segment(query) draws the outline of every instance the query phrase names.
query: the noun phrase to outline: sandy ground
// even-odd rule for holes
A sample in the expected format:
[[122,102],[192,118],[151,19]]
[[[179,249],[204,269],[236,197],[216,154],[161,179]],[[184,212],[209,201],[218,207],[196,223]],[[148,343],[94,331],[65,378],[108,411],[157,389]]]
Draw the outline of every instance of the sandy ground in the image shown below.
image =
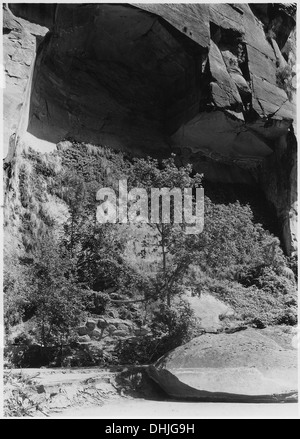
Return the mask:
[[133,399],[122,398],[108,403],[101,407],[96,407],[73,409],[68,409],[56,415],[51,415],[51,418],[86,418],[109,419],[191,419],[214,419],[218,418],[233,419],[300,419],[299,404],[248,404],[190,403],[167,401],[152,401],[140,399]]
[[[36,384],[45,386],[45,390],[49,395],[52,391],[54,395],[51,400],[53,407],[44,411],[48,414],[35,414],[39,417],[44,417],[48,415],[51,419],[59,418],[67,419],[89,418],[109,420],[126,419],[149,419],[149,423],[156,419],[237,419],[300,419],[300,412],[299,405],[295,403],[277,404],[246,404],[185,402],[172,400],[160,400],[146,399],[130,396],[121,396],[110,382],[114,378],[115,372],[93,368],[79,369],[70,370],[56,369],[28,369],[22,371],[25,376],[32,377],[36,376]],[[90,390],[90,388],[101,390],[101,398],[96,401],[91,397],[83,400],[73,396],[73,407],[69,403],[73,393],[82,390]],[[20,373],[20,370],[15,370],[15,373]],[[60,398],[64,399],[61,405]]]

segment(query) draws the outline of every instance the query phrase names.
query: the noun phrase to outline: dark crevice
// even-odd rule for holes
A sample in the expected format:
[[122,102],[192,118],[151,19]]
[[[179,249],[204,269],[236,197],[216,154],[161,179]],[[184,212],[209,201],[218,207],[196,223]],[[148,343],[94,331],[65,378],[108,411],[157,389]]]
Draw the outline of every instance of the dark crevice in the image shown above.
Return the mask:
[[233,46],[237,47],[237,45],[241,42],[243,42],[243,38],[240,32],[237,31],[233,29],[225,29],[217,25],[212,22],[210,22],[210,32],[211,38],[214,42],[216,44],[219,46],[219,44],[227,45],[231,47]]
[[[245,80],[249,87],[249,91],[245,90],[240,87],[238,89],[243,105],[243,107],[238,106],[230,109],[235,109],[235,111],[243,112],[246,121],[252,120],[254,116],[252,110],[252,98],[250,82],[251,78],[249,68],[248,54],[246,45],[243,41],[242,35],[235,31],[231,30],[223,29],[213,23],[210,23],[211,38],[217,45],[221,53],[229,75],[231,76],[231,71],[240,72],[241,75]],[[226,51],[232,53],[232,60],[223,56]]]
[[296,3],[285,4],[275,3],[250,3],[249,5],[251,9],[254,14],[263,24],[265,33],[275,39],[280,49],[283,48],[289,36],[291,31],[296,25],[295,19],[296,11]]
[[270,203],[267,200],[260,187],[258,186],[252,186],[244,184],[240,184],[222,183],[223,184],[209,182],[204,180],[204,186],[205,194],[215,203],[230,204],[238,201],[243,205],[249,204],[253,212],[255,222],[260,223],[268,230],[276,236],[280,238],[281,228],[277,216],[275,207]]
[[248,82],[250,82],[251,78],[249,69],[249,65],[248,54],[246,44],[242,43],[241,44],[243,48],[243,58],[239,64],[239,66],[242,72],[243,76],[246,80]]
[[12,29],[5,27],[3,27],[3,35],[6,35],[11,33],[12,31]]

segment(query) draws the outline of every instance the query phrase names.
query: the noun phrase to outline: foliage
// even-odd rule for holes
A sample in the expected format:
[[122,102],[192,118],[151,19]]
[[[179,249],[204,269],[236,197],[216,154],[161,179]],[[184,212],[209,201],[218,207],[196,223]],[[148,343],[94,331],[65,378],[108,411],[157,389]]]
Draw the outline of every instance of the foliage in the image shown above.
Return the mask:
[[21,264],[16,257],[9,257],[7,254],[4,266],[3,281],[4,305],[4,324],[7,333],[12,326],[20,323],[25,318],[31,315],[31,306],[29,298],[30,296],[30,286],[29,273],[27,267]]
[[205,224],[203,233],[200,235],[197,245],[200,251],[201,256],[199,263],[204,269],[208,268],[211,273],[217,274],[226,277],[232,277],[243,267],[249,267],[267,264],[281,263],[283,255],[279,245],[279,240],[273,236],[258,223],[254,222],[253,214],[249,205],[241,205],[238,201],[227,205],[221,204],[215,204],[206,196],[205,203]]
[[148,364],[159,359],[163,355],[173,349],[189,341],[194,337],[198,335],[192,310],[187,302],[181,301],[175,305],[169,306],[163,302],[159,301],[155,304],[155,308],[150,326],[152,334],[132,340],[130,339],[124,342],[120,342],[118,350],[120,351],[119,356],[120,361],[124,364]]
[[63,248],[59,247],[55,242],[50,241],[41,242],[31,268],[32,272],[32,281],[33,287],[31,295],[32,305],[36,308],[35,317],[39,331],[37,335],[37,340],[41,345],[45,347],[49,345],[60,345],[68,341],[75,326],[79,324],[83,308],[82,301],[82,290],[74,272],[74,261],[70,258],[70,254]]
[[[62,346],[67,357],[70,353],[74,365],[83,363],[96,364],[89,352],[81,352],[77,359],[72,354],[76,326],[86,313],[102,314],[115,313],[120,317],[151,328],[152,334],[133,341],[120,342],[117,361],[125,363],[149,363],[198,334],[190,307],[179,298],[188,289],[192,288],[195,294],[209,293],[229,304],[235,311],[234,319],[239,323],[259,327],[276,324],[296,324],[296,305],[295,282],[284,275],[284,268],[289,266],[296,273],[296,263],[294,259],[287,260],[281,251],[279,240],[260,224],[250,205],[240,201],[227,202],[205,197],[205,216],[204,229],[201,234],[189,235],[185,233],[185,225],[174,224],[172,214],[170,224],[151,224],[133,225],[99,224],[96,220],[95,194],[100,187],[109,186],[117,190],[118,179],[128,178],[128,189],[141,186],[149,192],[151,188],[194,188],[202,187],[202,175],[193,173],[192,165],[176,166],[175,155],[161,162],[151,158],[130,160],[120,153],[115,153],[107,148],[97,147],[72,141],[69,146],[49,155],[44,155],[31,151],[24,156],[19,175],[20,205],[20,229],[24,242],[24,255],[6,258],[4,277],[5,309],[5,324],[7,335],[14,326],[28,321],[35,322],[35,332],[20,334],[11,353],[13,363],[18,366],[63,362]],[[55,221],[45,208],[51,195],[65,207],[65,216],[63,224]]]
[[201,292],[211,294],[231,307],[234,311],[234,316],[230,317],[228,323],[233,319],[242,324],[261,328],[265,326],[286,324],[293,325],[297,324],[297,305],[296,307],[297,297],[295,287],[285,291],[286,285],[284,280],[274,273],[267,272],[265,280],[262,272],[259,278],[259,282],[264,286],[260,288],[254,285],[246,287],[237,282],[223,279],[214,279],[204,275],[200,283]]
[[162,160],[161,165],[158,160],[150,157],[146,159],[141,159],[137,158],[133,159],[133,165],[130,169],[128,179],[129,185],[135,187],[142,187],[147,189],[156,188],[179,188],[183,190],[185,188],[201,187],[203,175],[201,174],[196,174],[192,177],[192,165],[189,164],[185,166],[177,167],[175,161],[176,154],[171,154],[170,158]]
[[[34,324],[34,330],[21,333],[8,343],[8,353],[10,352],[14,365],[20,367],[37,366],[58,360],[62,355],[63,346],[70,344],[74,335],[75,328],[79,323],[83,313],[83,293],[74,273],[74,265],[67,252],[53,239],[41,241],[35,251],[34,258],[26,261],[19,272],[6,269],[8,273],[5,277],[4,287],[5,293],[5,320],[7,336],[9,337],[10,330],[15,324],[30,319]],[[11,266],[15,270],[17,266]]]
[[[181,292],[181,280],[189,265],[193,257],[193,253],[185,250],[190,236],[186,234],[184,221],[179,225],[174,223],[174,204],[172,201],[170,205],[171,210],[170,223],[159,223],[154,225],[158,232],[159,237],[157,244],[161,252],[162,261],[156,280],[156,288],[160,297],[165,300],[170,307],[172,297]],[[192,175],[192,165],[182,166],[178,168],[175,163],[175,156],[173,153],[169,159],[162,160],[161,166],[156,159],[148,157],[145,159],[134,159],[133,164],[129,174],[129,185],[135,187],[140,187],[145,188],[148,192],[148,198],[150,201],[150,190],[153,188],[167,188],[171,189],[179,187],[182,191],[186,188],[194,189],[201,187],[203,175],[199,174]]]
[[292,101],[293,97],[295,94],[296,90],[293,84],[293,79],[296,74],[294,71],[293,67],[289,65],[286,65],[286,66],[278,68],[276,74],[276,79],[277,85],[285,91],[287,95],[289,100]]
[[190,306],[186,301],[181,300],[172,306],[169,306],[162,302],[154,313],[151,325],[152,332],[156,338],[161,338],[164,345],[163,351],[167,352],[189,341],[194,334],[194,323],[193,312]]

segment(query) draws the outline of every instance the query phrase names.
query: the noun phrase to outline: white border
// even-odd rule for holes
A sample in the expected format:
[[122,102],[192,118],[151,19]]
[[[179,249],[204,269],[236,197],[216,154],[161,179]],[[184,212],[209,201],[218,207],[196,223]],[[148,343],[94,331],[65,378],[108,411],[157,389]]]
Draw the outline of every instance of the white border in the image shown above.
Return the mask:
[[[261,404],[257,405],[249,404],[219,404],[213,403],[202,407],[204,417],[200,414],[202,404],[200,403],[196,413],[190,412],[190,417],[197,419],[246,419],[291,419],[300,418],[300,404],[288,404],[284,406],[280,404],[269,405]],[[0,388],[0,418],[3,417],[3,394],[1,390],[3,385],[3,348],[4,344],[3,309],[3,288],[1,288],[0,301],[0,371],[1,375]],[[3,286],[3,197],[3,169],[1,165],[0,177],[1,175],[1,187],[0,191],[1,199],[1,212],[0,217],[2,226],[0,234],[0,285]],[[56,2],[47,0],[39,1],[17,1],[13,0],[9,3],[71,3],[129,3],[122,0],[106,1],[108,2],[91,0],[87,1],[65,0],[61,2]],[[206,1],[196,1],[192,0],[186,1],[173,1],[167,2],[154,0],[146,1],[131,2],[134,3],[174,3],[198,3],[202,4],[215,3],[230,3],[224,0],[218,1],[214,0]],[[300,84],[300,71],[299,54],[300,50],[299,39],[299,32],[297,32],[297,90],[299,90]],[[0,136],[3,132],[3,96],[1,92],[0,107]],[[1,61],[0,82],[0,88],[2,91],[5,86],[4,81],[4,75],[3,64]],[[272,2],[263,2],[260,0],[254,0],[247,2],[243,0],[239,0],[238,3],[270,3]],[[298,357],[300,366],[300,333],[298,324]],[[171,418],[171,413],[169,411],[160,413],[161,418]],[[0,49],[0,60],[3,60],[3,53],[2,34],[1,32]],[[299,92],[297,92],[297,126],[299,126],[299,113],[298,109],[299,101]],[[297,8],[297,31],[299,22],[300,6],[298,3]],[[299,174],[299,164],[300,160],[298,157],[298,194],[300,189]],[[271,3],[289,3],[284,1],[275,0]],[[0,16],[2,24],[2,12],[3,2],[1,2],[1,9]],[[300,320],[300,306],[298,306],[298,315]],[[145,413],[141,418],[149,419]],[[300,226],[298,222],[298,237],[299,235]],[[115,418],[121,415],[116,413]],[[298,370],[300,382],[300,370]],[[135,417],[133,412],[131,418]],[[102,419],[97,416],[96,419]]]

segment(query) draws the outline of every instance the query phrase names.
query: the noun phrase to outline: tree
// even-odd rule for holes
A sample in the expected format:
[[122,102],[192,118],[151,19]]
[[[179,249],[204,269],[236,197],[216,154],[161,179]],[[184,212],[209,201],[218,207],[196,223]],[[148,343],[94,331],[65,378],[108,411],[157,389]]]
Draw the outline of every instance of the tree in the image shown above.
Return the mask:
[[[192,253],[188,248],[188,242],[192,239],[186,234],[185,221],[184,217],[181,224],[174,223],[176,212],[174,199],[172,196],[170,204],[170,223],[165,223],[162,221],[155,224],[150,224],[150,227],[155,227],[158,233],[158,237],[157,244],[161,251],[161,266],[156,278],[156,289],[159,290],[159,294],[167,303],[170,307],[172,296],[180,294],[183,277],[189,266],[193,257]],[[179,188],[182,194],[185,188],[195,189],[201,187],[203,175],[199,174],[192,175],[192,165],[182,166],[178,168],[175,163],[175,154],[172,154],[170,158],[163,160],[161,164],[155,159],[149,157],[146,159],[134,159],[129,178],[129,185],[133,187],[139,187],[147,189],[149,202],[151,189],[155,188],[159,189],[166,188],[172,189]]]
[[15,325],[20,323],[25,318],[32,315],[33,310],[30,301],[30,297],[31,287],[30,289],[31,279],[29,269],[25,264],[21,264],[18,258],[14,254],[13,256],[6,253],[3,274],[4,319],[5,329],[8,334],[10,329],[10,328]]
[[202,269],[215,277],[235,277],[240,270],[246,268],[262,266],[284,264],[284,257],[280,245],[279,240],[263,228],[261,224],[254,222],[253,213],[249,205],[242,205],[238,202],[227,204],[215,204],[207,197],[205,197],[205,226],[203,232],[195,243],[198,248],[198,256],[195,260]]
[[34,255],[34,259],[31,269],[32,290],[31,295],[31,302],[36,310],[35,314],[38,330],[37,338],[43,347],[54,346],[59,346],[67,343],[75,328],[79,323],[82,317],[83,308],[82,291],[80,284],[78,284],[73,261],[69,259],[69,253],[57,242],[51,237],[41,242]]

